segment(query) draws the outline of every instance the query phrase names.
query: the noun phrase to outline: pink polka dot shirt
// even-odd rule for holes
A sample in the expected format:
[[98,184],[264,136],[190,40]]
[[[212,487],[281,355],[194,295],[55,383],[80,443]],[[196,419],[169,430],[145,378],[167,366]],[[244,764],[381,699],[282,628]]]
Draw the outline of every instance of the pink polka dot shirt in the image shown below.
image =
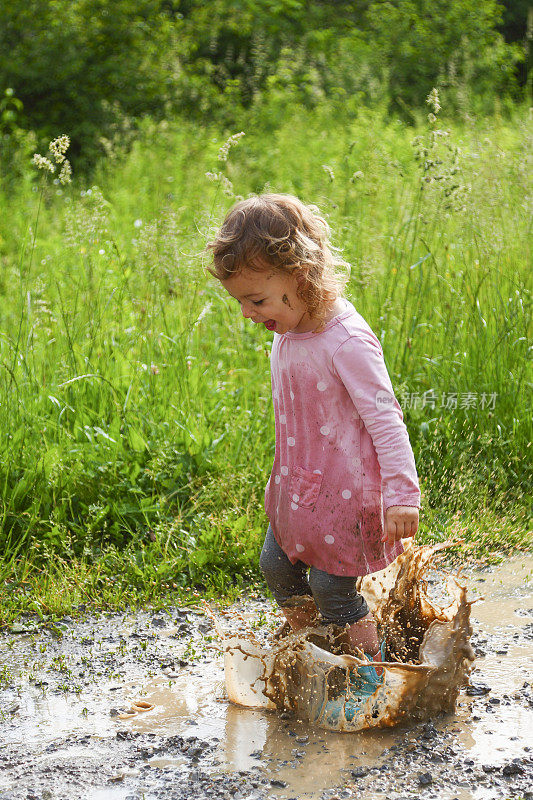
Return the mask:
[[299,560],[334,575],[357,576],[369,574],[384,568],[403,551],[401,541],[391,546],[382,542],[385,511],[392,505],[420,506],[420,493],[414,457],[400,407],[395,397],[379,340],[351,303],[344,298],[345,310],[328,322],[323,332],[274,334],[271,358],[271,372],[276,442],[273,468],[265,492],[265,509],[278,543],[293,563]]

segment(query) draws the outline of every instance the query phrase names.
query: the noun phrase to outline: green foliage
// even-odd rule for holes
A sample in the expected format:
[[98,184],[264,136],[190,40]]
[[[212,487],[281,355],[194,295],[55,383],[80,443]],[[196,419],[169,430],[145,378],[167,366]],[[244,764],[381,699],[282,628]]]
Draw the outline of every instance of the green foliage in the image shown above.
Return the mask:
[[344,103],[355,95],[358,103],[387,95],[397,110],[413,112],[435,84],[449,89],[449,100],[472,103],[482,97],[487,101],[513,88],[515,65],[524,59],[521,48],[507,45],[496,29],[501,20],[501,6],[494,0],[481,4],[473,0],[374,0],[363,3],[336,2],[334,15],[330,3],[294,0],[290,3],[273,4],[263,0],[234,3],[217,0],[212,3],[188,2],[183,12],[180,90],[181,98],[192,109],[221,113],[222,117],[235,120],[240,106],[267,106],[273,95],[286,97],[286,108],[295,101],[314,107],[326,98],[338,98]]
[[[496,0],[488,0],[482,3],[472,0],[375,0],[369,5],[366,17],[368,28],[381,51],[382,56],[389,69],[388,86],[391,98],[396,105],[403,104],[412,109],[418,105],[434,85],[452,90],[459,86],[468,95],[462,99],[464,111],[467,104],[472,105],[475,97],[497,95],[512,88],[514,65],[524,57],[519,48],[506,45],[496,28],[501,20],[501,7]],[[449,91],[445,96],[448,101],[459,102],[456,93]]]
[[157,0],[117,0],[111,4],[105,0],[14,0],[0,5],[0,87],[11,87],[22,105],[18,112],[21,127],[38,131],[39,137],[51,139],[60,131],[68,134],[73,142],[73,157],[78,160],[82,151],[84,160],[93,159],[103,137],[110,137],[119,125],[127,125],[130,118],[149,112],[163,112],[172,73],[173,40],[170,25]]
[[[159,593],[194,585],[225,590],[256,575],[259,546],[264,527],[263,492],[274,454],[268,359],[270,334],[240,319],[215,282],[202,274],[203,246],[235,197],[270,189],[293,192],[322,208],[353,271],[346,293],[382,340],[387,365],[411,436],[423,490],[422,536],[430,540],[463,533],[475,553],[524,546],[531,483],[528,348],[531,305],[524,254],[530,230],[525,197],[531,132],[527,111],[518,108],[511,124],[498,117],[443,126],[434,101],[432,116],[412,130],[382,107],[340,114],[336,100],[314,111],[293,103],[292,113],[266,135],[252,125],[222,161],[224,137],[215,126],[204,130],[184,118],[172,123],[147,121],[131,149],[100,165],[95,177],[100,185],[57,185],[43,171],[40,186],[26,174],[16,192],[0,197],[5,213],[0,215],[0,431],[5,444],[0,461],[0,535],[6,576],[17,576],[8,605],[12,609],[18,585],[28,587],[19,602],[27,606],[47,581],[46,602],[58,607],[57,588],[68,577],[69,597],[105,604],[156,598]],[[443,394],[497,394],[494,406],[442,404]],[[434,392],[437,404],[410,402]]]
[[[374,106],[387,102],[410,122],[431,88],[436,85],[447,91],[448,108],[464,114],[491,109],[494,99],[515,92],[515,68],[524,62],[524,47],[507,43],[496,28],[501,22],[501,6],[494,0],[367,0],[363,3],[336,2],[333,14],[330,3],[319,0],[272,3],[268,0],[214,0],[208,3],[198,0],[115,0],[13,0],[0,6],[0,90],[11,89],[19,106],[4,113],[16,112],[18,130],[35,131],[41,143],[63,132],[71,137],[73,162],[77,168],[93,165],[97,154],[114,152],[115,142],[131,144],[145,115],[160,119],[184,111],[202,121],[217,119],[218,124],[236,126],[245,108],[252,111],[255,123],[267,129],[296,104],[315,109],[327,100],[356,113],[363,104]],[[3,162],[10,164],[8,146]],[[9,144],[18,144],[12,131]]]
[[[500,0],[503,10],[502,21],[498,27],[506,41],[520,44],[523,49],[523,55],[517,66],[517,75],[520,86],[525,86],[528,79],[528,69],[531,62],[531,30],[528,36],[528,26],[533,25],[533,9],[530,0]],[[528,90],[531,91],[531,85]]]
[[507,42],[519,42],[524,41],[527,33],[528,13],[531,13],[531,4],[530,0],[499,0],[500,4],[503,8],[502,20],[499,27]]
[[20,184],[29,176],[27,165],[36,145],[36,138],[33,132],[25,131],[21,126],[21,118],[23,105],[12,88],[7,87],[0,101],[0,173],[4,190],[11,191],[16,187],[21,188]]
[[[333,16],[328,3],[297,0],[274,4],[266,0],[243,0],[233,4],[225,0],[216,0],[209,4],[198,2],[187,3],[183,15],[182,75],[180,86],[183,99],[203,111],[235,112],[226,102],[232,100],[243,106],[248,106],[261,98],[262,93],[276,76],[291,90],[304,97],[310,84],[325,85],[339,37],[353,30],[361,15],[354,13],[352,3],[338,2]],[[298,64],[297,68],[286,68],[288,63]]]

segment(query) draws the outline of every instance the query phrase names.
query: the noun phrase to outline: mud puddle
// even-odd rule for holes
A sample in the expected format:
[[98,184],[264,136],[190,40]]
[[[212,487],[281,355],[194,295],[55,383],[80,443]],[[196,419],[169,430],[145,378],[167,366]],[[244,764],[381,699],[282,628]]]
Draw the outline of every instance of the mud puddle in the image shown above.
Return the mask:
[[[486,600],[472,605],[473,643],[477,656],[469,689],[461,692],[456,714],[437,717],[428,722],[386,730],[345,734],[329,733],[297,721],[291,715],[240,708],[224,701],[223,660],[208,616],[177,607],[157,614],[115,615],[61,622],[61,635],[33,628],[31,620],[20,621],[25,632],[4,634],[0,640],[2,687],[0,702],[0,799],[137,800],[141,798],[230,798],[252,800],[269,797],[311,800],[354,797],[381,798],[531,798],[533,707],[531,681],[533,654],[533,557],[521,555],[491,569],[469,573],[470,598],[483,595]],[[276,619],[269,604],[257,599],[233,607],[251,622],[258,620],[255,635],[267,637]],[[120,719],[139,698],[154,706],[151,710]]]

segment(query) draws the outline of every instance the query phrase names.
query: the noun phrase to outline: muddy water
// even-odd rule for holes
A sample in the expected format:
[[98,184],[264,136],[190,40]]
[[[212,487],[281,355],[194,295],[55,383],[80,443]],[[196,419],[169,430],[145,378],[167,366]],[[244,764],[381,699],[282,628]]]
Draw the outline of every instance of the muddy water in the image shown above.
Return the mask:
[[351,681],[353,670],[365,665],[356,655],[346,653],[342,643],[342,627],[319,625],[280,637],[278,641],[264,646],[246,626],[237,636],[216,624],[224,643],[226,687],[230,701],[245,707],[293,711],[298,717],[329,731],[356,732],[373,728],[391,727],[403,723],[430,719],[438,714],[453,712],[461,688],[467,685],[475,657],[470,641],[472,633],[470,618],[472,601],[468,600],[466,586],[441,571],[435,576],[435,582],[443,595],[441,602],[429,592],[428,570],[435,572],[435,558],[443,546],[410,546],[388,568],[359,580],[358,587],[385,636],[386,644],[381,682],[373,691],[358,690]]
[[510,559],[489,573],[472,576],[471,585],[484,600],[472,606],[472,619],[478,642],[478,657],[472,677],[472,684],[482,683],[491,687],[490,697],[502,700],[497,706],[483,701],[482,709],[493,708],[485,718],[475,719],[480,713],[479,703],[468,697],[464,698],[457,714],[458,741],[469,750],[471,757],[488,764],[496,756],[503,760],[527,746],[533,747],[533,706],[512,702],[526,684],[533,684],[533,558]]
[[[168,615],[119,616],[66,624],[60,640],[46,631],[2,637],[2,664],[12,673],[2,694],[0,728],[0,798],[83,798],[87,800],[165,797],[170,798],[195,797],[294,798],[305,800],[362,795],[374,798],[398,798],[422,794],[446,799],[528,797],[530,792],[533,718],[532,672],[533,650],[533,557],[519,556],[489,570],[469,573],[470,597],[485,596],[472,606],[473,642],[478,657],[470,680],[480,693],[477,697],[461,692],[456,714],[437,717],[430,722],[388,730],[341,734],[316,729],[285,715],[236,707],[224,700],[223,663],[206,617],[177,609]],[[117,715],[140,697],[154,705],[153,709],[121,721]],[[250,601],[239,608],[250,621],[270,609],[265,603]]]

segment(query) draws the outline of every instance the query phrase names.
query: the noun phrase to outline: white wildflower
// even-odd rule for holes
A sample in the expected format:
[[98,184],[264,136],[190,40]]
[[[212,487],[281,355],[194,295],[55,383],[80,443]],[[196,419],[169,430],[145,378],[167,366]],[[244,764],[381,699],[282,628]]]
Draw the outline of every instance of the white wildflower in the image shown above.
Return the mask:
[[59,176],[59,180],[61,184],[65,185],[71,182],[72,169],[70,163],[66,158],[63,161],[61,170]]
[[239,143],[240,139],[246,134],[241,131],[241,132],[231,135],[225,143],[220,147],[218,154],[218,160],[223,162],[227,161],[229,153],[231,147]]
[[197,327],[202,320],[209,314],[213,305],[211,301],[208,301],[201,311],[198,317],[193,325],[193,329]]
[[234,197],[233,184],[225,175],[221,174],[220,177],[220,182],[223,188],[224,194],[229,197]]
[[438,90],[434,87],[426,99],[426,103],[431,107],[435,115],[440,111],[441,107],[438,94]]
[[231,181],[221,172],[214,173],[208,172],[204,174],[208,180],[215,182],[219,182],[223,189],[223,191],[226,196],[235,197],[233,189],[233,185]]
[[332,182],[335,180],[335,176],[333,171],[331,167],[327,165],[323,164],[322,168]]
[[38,169],[46,170],[52,173],[56,172],[55,171],[55,167],[49,159],[37,153],[33,155],[32,161]]
[[136,219],[133,224],[135,228],[139,228],[142,227],[143,223],[142,219]]
[[351,182],[356,182],[354,181],[360,180],[364,178],[364,173],[360,170],[355,172],[354,172],[351,178]]
[[70,145],[70,140],[67,135],[63,135],[50,142],[49,147],[50,152],[54,159],[57,164],[63,163],[65,160],[65,154],[68,149]]

